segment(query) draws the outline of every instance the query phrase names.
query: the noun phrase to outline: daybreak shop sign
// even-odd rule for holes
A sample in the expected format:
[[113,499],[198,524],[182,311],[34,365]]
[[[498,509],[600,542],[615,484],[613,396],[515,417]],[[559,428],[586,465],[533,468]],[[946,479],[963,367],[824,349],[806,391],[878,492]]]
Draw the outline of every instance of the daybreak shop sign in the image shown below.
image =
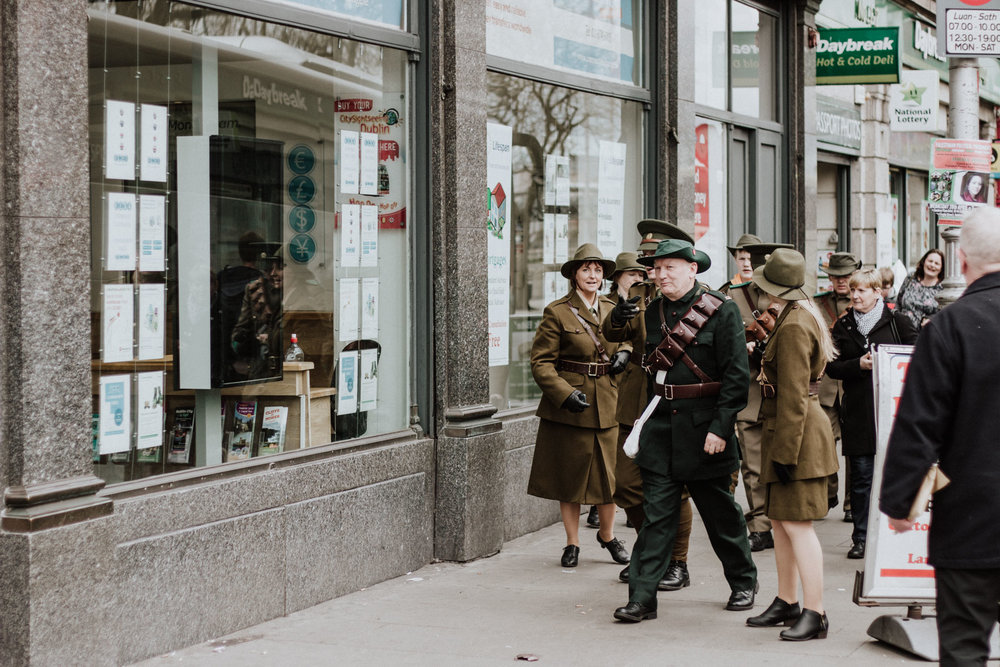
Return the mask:
[[895,83],[899,81],[900,64],[899,27],[876,28],[821,29],[816,55],[816,85],[884,83]]

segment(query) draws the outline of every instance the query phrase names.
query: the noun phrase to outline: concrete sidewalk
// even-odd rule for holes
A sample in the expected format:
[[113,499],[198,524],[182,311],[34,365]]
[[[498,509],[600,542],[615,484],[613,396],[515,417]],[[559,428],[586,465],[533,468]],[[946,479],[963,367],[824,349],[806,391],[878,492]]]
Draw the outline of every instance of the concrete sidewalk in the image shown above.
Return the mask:
[[[627,585],[617,582],[619,567],[596,542],[594,529],[581,528],[581,564],[571,571],[558,565],[565,536],[560,523],[507,543],[499,555],[467,564],[433,563],[413,573],[234,634],[139,663],[151,667],[173,664],[226,666],[392,664],[419,665],[511,665],[520,654],[534,656],[543,665],[761,665],[788,662],[812,665],[895,665],[915,662],[914,658],[869,638],[865,631],[877,616],[904,612],[898,608],[859,608],[851,600],[855,572],[863,562],[844,558],[850,544],[850,525],[842,522],[839,507],[816,526],[825,554],[825,603],[831,626],[828,639],[797,643],[778,640],[779,629],[746,628],[745,618],[763,610],[777,593],[773,549],[755,554],[761,588],[754,613],[724,611],[729,590],[696,511],[689,559],[692,585],[684,590],[659,594],[659,618],[637,624],[623,624],[613,620],[612,611],[627,602]],[[635,537],[619,509],[615,531],[631,548]]]

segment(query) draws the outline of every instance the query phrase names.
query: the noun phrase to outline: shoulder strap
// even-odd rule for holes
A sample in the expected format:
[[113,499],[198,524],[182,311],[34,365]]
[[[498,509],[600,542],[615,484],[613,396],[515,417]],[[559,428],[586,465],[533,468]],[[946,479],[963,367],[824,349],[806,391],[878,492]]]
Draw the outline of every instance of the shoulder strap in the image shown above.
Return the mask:
[[895,313],[890,310],[890,315],[889,317],[892,336],[894,340],[897,344],[901,343],[901,339],[897,327],[895,317]]
[[669,368],[673,365],[673,360],[680,359],[703,382],[713,382],[712,378],[701,370],[686,353],[685,349],[693,340],[705,324],[724,302],[721,298],[706,292],[699,297],[670,330],[666,328],[663,300],[660,301],[661,329],[664,333],[663,339],[647,358],[644,364],[648,366],[653,359],[659,360]]
[[[825,308],[831,319],[831,326],[839,319],[836,312],[836,305],[831,305],[830,292],[822,298],[822,302]],[[833,298],[835,304],[836,297]]]
[[579,310],[573,304],[569,303],[567,304],[573,313],[582,324],[586,332],[594,343],[603,362],[610,362],[610,358],[605,349],[593,331],[589,324],[580,314]]
[[759,318],[761,314],[754,303],[749,290],[749,283],[746,283],[739,285],[741,291],[754,319]]

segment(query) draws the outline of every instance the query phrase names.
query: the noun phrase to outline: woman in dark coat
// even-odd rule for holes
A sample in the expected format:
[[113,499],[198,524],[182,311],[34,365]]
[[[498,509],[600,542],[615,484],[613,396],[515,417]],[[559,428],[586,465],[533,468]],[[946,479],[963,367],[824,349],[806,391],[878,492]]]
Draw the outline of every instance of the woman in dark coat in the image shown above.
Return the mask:
[[[782,639],[797,641],[826,637],[829,625],[823,606],[823,553],[812,522],[828,514],[827,479],[838,467],[831,425],[818,400],[818,381],[835,351],[824,321],[805,288],[805,260],[799,252],[789,249],[776,249],[762,266],[755,270],[753,281],[771,300],[768,309],[776,319],[762,358],[761,378],[763,399],[761,410],[763,421],[761,480],[766,486],[764,513],[772,520],[779,593],[765,612],[746,621],[751,627],[793,626],[779,634]],[[798,605],[798,585],[802,581],[803,606]]]
[[614,302],[598,293],[605,276],[614,271],[615,263],[602,257],[596,244],[583,244],[561,268],[562,275],[571,281],[571,292],[546,306],[531,348],[531,372],[543,394],[536,413],[540,418],[528,487],[529,495],[558,500],[567,538],[561,561],[563,567],[574,567],[578,564],[580,504],[597,504],[600,522],[597,540],[621,564],[629,563],[629,555],[623,543],[613,536],[615,473],[618,423],[616,419],[617,381],[614,377],[627,366],[629,354],[604,338],[600,325],[614,306]]
[[880,273],[874,268],[853,273],[850,282],[852,306],[835,324],[832,331],[834,343],[838,350],[838,358],[828,364],[826,371],[830,377],[843,381],[843,393],[840,413],[843,453],[848,460],[851,504],[853,515],[852,547],[847,554],[848,558],[859,559],[864,558],[876,443],[871,349],[877,344],[915,344],[917,332],[908,318],[888,308],[883,302],[880,289],[882,284]]

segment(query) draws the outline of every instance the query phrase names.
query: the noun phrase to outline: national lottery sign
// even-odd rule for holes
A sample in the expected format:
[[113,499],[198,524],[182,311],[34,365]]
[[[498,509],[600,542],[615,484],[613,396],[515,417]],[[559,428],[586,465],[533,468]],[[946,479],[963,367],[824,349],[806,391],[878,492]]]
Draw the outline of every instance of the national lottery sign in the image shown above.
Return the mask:
[[880,512],[878,506],[882,477],[882,473],[889,436],[902,393],[906,374],[913,348],[907,345],[880,345],[874,351],[873,378],[875,393],[876,421],[876,444],[875,467],[870,504],[868,534],[864,576],[861,589],[861,598],[881,600],[891,603],[925,602],[933,603],[935,596],[934,569],[927,564],[927,539],[930,522],[930,512],[925,512],[917,518],[913,530],[903,533],[896,533],[890,529],[888,517]]

